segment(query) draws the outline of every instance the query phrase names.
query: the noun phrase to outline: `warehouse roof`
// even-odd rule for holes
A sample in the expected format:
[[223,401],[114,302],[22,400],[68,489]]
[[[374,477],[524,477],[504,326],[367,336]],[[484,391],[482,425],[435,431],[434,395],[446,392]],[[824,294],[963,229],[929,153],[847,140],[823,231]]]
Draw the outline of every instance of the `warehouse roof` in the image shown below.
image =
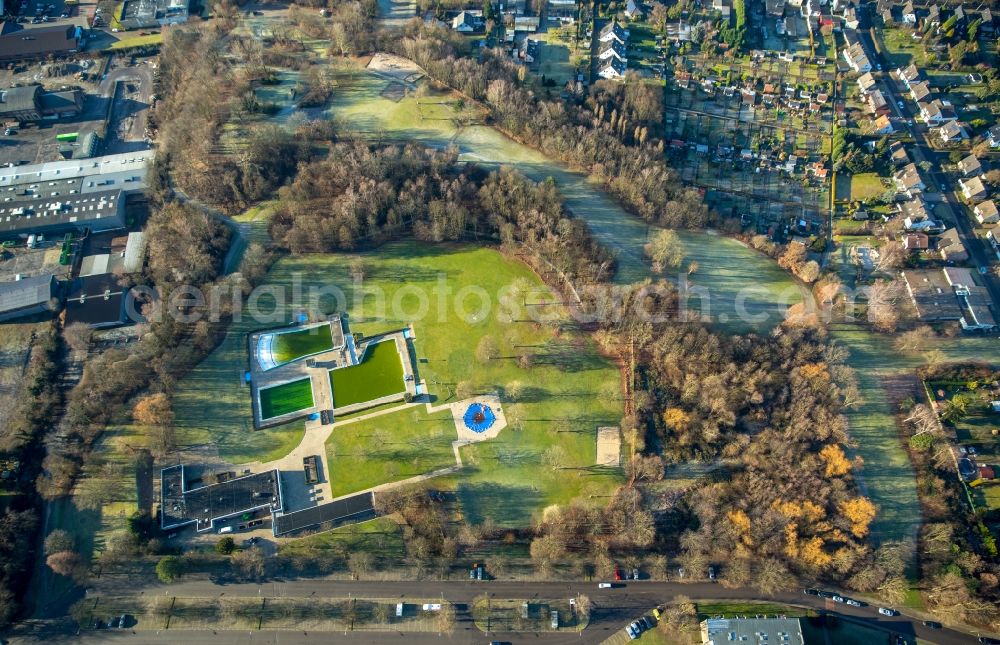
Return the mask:
[[37,109],[36,103],[37,95],[43,90],[41,85],[36,84],[27,86],[15,87],[0,91],[0,111],[5,112],[33,111]]
[[0,313],[12,312],[46,303],[54,296],[55,279],[53,275],[44,275],[0,284]]
[[77,50],[76,26],[58,26],[34,28],[27,30],[11,21],[5,21],[0,28],[0,58],[8,59],[17,58],[27,58],[49,54],[67,53]]
[[98,193],[59,196],[4,203],[0,203],[0,234],[18,233],[34,228],[45,228],[58,225],[80,225],[104,218],[118,217],[121,213],[120,202],[123,198],[121,190],[111,190]]
[[[144,179],[147,166],[155,156],[154,150],[147,150],[89,158],[58,161],[5,168],[0,168],[0,188],[20,184],[86,177],[94,177],[127,173],[133,175],[141,175]],[[134,185],[127,189],[140,189],[143,185]]]

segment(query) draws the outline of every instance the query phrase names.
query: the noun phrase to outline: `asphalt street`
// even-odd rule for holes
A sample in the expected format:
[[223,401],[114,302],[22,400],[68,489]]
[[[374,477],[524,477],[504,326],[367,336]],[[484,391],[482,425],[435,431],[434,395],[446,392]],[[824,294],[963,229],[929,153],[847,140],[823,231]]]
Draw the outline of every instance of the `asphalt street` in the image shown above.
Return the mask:
[[[217,584],[206,580],[137,587],[134,579],[123,576],[116,578],[103,578],[91,592],[106,595],[142,593],[183,597],[307,597],[388,599],[399,602],[443,599],[457,607],[457,623],[452,633],[350,632],[301,632],[288,630],[268,632],[163,630],[159,631],[105,630],[70,633],[51,625],[37,625],[32,633],[18,636],[12,642],[37,643],[77,642],[92,643],[102,642],[219,644],[256,642],[289,645],[348,640],[367,643],[438,642],[443,638],[460,643],[486,643],[494,640],[515,643],[579,643],[594,644],[602,642],[633,619],[681,594],[693,599],[762,600],[813,608],[885,630],[887,643],[892,635],[902,635],[908,643],[915,643],[915,637],[944,645],[957,645],[976,641],[973,636],[949,629],[929,629],[918,619],[903,616],[889,617],[878,614],[875,605],[857,608],[797,592],[781,593],[772,598],[759,598],[760,593],[752,589],[728,589],[711,582],[690,583],[639,581],[621,582],[613,589],[599,589],[597,582],[575,582],[363,581],[359,582],[323,579],[257,584]],[[473,623],[469,610],[475,598],[486,593],[496,598],[519,599],[557,599],[588,595],[593,605],[591,624],[581,633],[482,633]]]

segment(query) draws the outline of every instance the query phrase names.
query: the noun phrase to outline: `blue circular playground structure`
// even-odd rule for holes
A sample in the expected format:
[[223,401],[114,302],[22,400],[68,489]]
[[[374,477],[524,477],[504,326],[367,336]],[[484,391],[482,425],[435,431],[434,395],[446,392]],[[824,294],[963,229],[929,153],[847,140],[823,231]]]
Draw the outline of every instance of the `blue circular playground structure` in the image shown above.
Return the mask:
[[496,416],[492,409],[485,404],[476,402],[470,405],[465,412],[463,416],[463,421],[466,427],[473,432],[478,433],[484,432],[492,427],[496,420]]

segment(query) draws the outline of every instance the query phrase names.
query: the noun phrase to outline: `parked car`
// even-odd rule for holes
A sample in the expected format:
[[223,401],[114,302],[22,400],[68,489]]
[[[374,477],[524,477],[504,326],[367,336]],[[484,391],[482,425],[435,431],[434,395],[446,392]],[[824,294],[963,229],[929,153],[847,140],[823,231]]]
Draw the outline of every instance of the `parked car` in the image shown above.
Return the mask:
[[878,613],[887,616],[895,616],[899,613],[894,610],[895,609],[880,607],[878,609]]
[[626,626],[625,630],[630,639],[634,640],[638,638],[638,633],[634,629],[631,624]]
[[601,589],[607,589],[612,588],[612,583],[603,582],[598,584],[598,588]]
[[638,568],[634,568],[632,572],[632,579],[635,580],[639,580],[639,570]]
[[616,565],[614,571],[614,575],[615,581],[621,581],[622,579],[622,573],[620,568]]
[[834,602],[842,603],[846,602],[844,598],[838,595],[834,594],[831,598]]
[[716,572],[716,568],[714,566],[710,566],[708,569],[708,574],[709,580],[714,581],[715,581],[717,576]]
[[941,629],[943,624],[937,621],[925,620],[922,624],[927,627],[931,629]]
[[812,588],[807,588],[804,590],[804,594],[807,595],[816,596],[820,596],[820,591],[816,589]]
[[862,603],[858,601],[853,599],[848,598],[844,600],[845,604],[856,607],[863,607]]

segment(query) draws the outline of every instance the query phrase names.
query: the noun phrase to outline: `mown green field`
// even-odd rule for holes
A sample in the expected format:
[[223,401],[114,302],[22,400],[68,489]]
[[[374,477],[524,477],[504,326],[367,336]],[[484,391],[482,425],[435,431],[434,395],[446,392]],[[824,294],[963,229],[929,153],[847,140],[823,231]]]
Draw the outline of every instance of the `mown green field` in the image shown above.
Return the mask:
[[329,377],[333,394],[334,408],[344,407],[403,392],[405,388],[401,359],[393,341],[383,341],[369,347],[362,361],[358,365],[329,371]]
[[309,408],[313,405],[313,399],[311,381],[308,377],[259,390],[261,417],[267,419]]
[[327,443],[327,462],[330,466],[330,480],[333,497],[367,489],[384,483],[399,481],[456,464],[451,444],[456,438],[455,428],[450,412],[429,415],[422,405],[404,410],[337,426]]
[[[491,516],[499,525],[523,525],[545,506],[588,495],[607,495],[621,475],[595,466],[597,426],[619,424],[622,406],[617,369],[598,354],[592,340],[572,326],[532,321],[531,317],[564,319],[563,307],[549,304],[555,299],[526,266],[491,249],[400,241],[357,256],[330,256],[283,259],[275,270],[319,273],[345,290],[352,327],[371,335],[413,323],[418,377],[426,380],[435,405],[457,401],[471,394],[502,391],[516,392],[502,403],[510,426],[497,438],[461,449],[466,468],[454,475],[435,480],[432,486],[457,490],[466,518],[478,523]],[[458,438],[449,414],[428,417],[421,406],[416,414],[410,411],[378,417],[336,428],[329,443],[331,480],[341,493],[455,464],[449,444]],[[364,263],[366,281],[360,288],[349,279],[348,268],[355,257]],[[485,361],[477,358],[477,345],[492,342],[496,348]],[[518,360],[521,354],[531,355],[527,362]]]
[[279,364],[289,362],[300,358],[332,349],[332,338],[329,323],[317,327],[276,334],[273,343],[273,348],[274,357]]

